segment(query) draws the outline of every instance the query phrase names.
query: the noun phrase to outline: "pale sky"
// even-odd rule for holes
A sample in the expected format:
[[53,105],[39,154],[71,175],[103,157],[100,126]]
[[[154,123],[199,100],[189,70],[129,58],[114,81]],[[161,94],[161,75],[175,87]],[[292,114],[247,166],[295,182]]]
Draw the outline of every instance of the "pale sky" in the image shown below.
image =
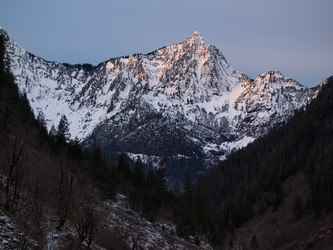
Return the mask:
[[319,84],[333,73],[333,0],[327,0],[173,0],[56,0],[1,0],[0,9],[0,26],[4,28],[15,41],[30,52],[47,60],[71,63],[86,63],[97,64],[110,58],[129,55],[136,53],[147,53],[164,46],[181,42],[188,38],[194,31],[198,31],[208,44],[212,44],[219,48],[233,68],[244,73],[253,78],[266,71],[279,70],[286,76],[291,77],[304,85],[311,87]]

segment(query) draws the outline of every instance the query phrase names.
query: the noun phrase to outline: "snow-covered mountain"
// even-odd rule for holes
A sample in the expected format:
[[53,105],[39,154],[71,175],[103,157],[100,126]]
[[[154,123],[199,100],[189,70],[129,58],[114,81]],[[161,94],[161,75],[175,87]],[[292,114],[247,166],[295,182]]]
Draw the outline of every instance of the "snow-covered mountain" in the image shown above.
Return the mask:
[[222,54],[215,46],[206,44],[198,32],[183,42],[175,45],[165,47],[149,53],[111,59],[97,66],[85,65],[70,65],[47,61],[28,52],[16,44],[2,29],[0,32],[6,37],[6,58],[20,91],[25,93],[35,114],[43,112],[49,129],[52,125],[57,126],[61,116],[65,114],[70,123],[70,131],[72,138],[77,138],[87,145],[94,143],[100,144],[104,152],[122,151],[152,159],[160,157],[204,160],[208,164],[215,160],[222,159],[233,150],[243,146],[264,134],[271,128],[280,124],[297,109],[305,105],[315,95],[314,91],[303,86],[290,78],[286,78],[278,71],[266,72],[254,80],[250,79],[246,75],[231,68]]

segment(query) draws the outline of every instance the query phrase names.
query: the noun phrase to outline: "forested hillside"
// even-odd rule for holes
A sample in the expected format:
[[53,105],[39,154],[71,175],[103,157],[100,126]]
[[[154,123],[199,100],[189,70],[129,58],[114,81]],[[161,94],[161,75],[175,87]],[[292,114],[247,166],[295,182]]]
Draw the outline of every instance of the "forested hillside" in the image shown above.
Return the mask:
[[[269,210],[278,211],[287,197],[293,201],[291,214],[296,221],[308,215],[313,215],[318,219],[324,217],[333,209],[333,77],[330,77],[323,85],[317,98],[310,103],[306,108],[297,111],[293,117],[280,128],[275,129],[265,136],[257,140],[246,147],[230,155],[227,160],[222,162],[200,178],[195,186],[196,194],[200,199],[204,199],[216,221],[216,241],[221,239],[221,232],[227,231],[232,232],[251,219],[265,213]],[[289,191],[293,193],[291,198],[284,187],[286,182],[298,175],[305,176],[305,190]],[[295,183],[296,188],[302,184]]]

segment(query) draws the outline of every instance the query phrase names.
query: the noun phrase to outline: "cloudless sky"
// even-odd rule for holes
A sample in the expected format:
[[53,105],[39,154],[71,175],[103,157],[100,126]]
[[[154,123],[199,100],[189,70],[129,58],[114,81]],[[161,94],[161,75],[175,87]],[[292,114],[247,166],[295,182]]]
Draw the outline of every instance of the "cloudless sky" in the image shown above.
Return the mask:
[[97,64],[113,57],[149,52],[164,46],[181,42],[189,37],[195,31],[199,31],[207,44],[212,44],[219,48],[233,68],[244,73],[253,78],[269,70],[279,70],[285,75],[293,78],[303,84],[311,87],[320,83],[333,73],[333,0],[327,0],[173,0],[56,0],[1,0],[0,9],[0,24],[16,42],[30,52],[47,60],[71,63],[86,63]]

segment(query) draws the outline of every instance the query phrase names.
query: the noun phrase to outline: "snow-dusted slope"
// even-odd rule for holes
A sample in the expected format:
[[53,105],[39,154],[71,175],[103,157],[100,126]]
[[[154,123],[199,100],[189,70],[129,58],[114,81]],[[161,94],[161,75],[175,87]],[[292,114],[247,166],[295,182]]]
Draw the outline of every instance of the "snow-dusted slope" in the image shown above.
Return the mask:
[[245,145],[285,120],[294,110],[303,106],[313,97],[314,93],[290,78],[286,78],[279,72],[266,72],[253,81],[243,74],[231,68],[222,54],[215,46],[207,45],[197,31],[184,42],[162,48],[145,55],[139,54],[127,57],[111,59],[97,66],[60,64],[46,61],[27,52],[19,46],[2,30],[1,33],[7,37],[6,48],[10,69],[14,76],[21,92],[25,92],[36,115],[42,110],[47,121],[48,128],[58,123],[62,114],[66,115],[70,123],[70,131],[72,138],[76,137],[87,144],[97,142],[105,151],[122,151],[153,156],[195,158],[210,160],[223,159],[228,152]]

